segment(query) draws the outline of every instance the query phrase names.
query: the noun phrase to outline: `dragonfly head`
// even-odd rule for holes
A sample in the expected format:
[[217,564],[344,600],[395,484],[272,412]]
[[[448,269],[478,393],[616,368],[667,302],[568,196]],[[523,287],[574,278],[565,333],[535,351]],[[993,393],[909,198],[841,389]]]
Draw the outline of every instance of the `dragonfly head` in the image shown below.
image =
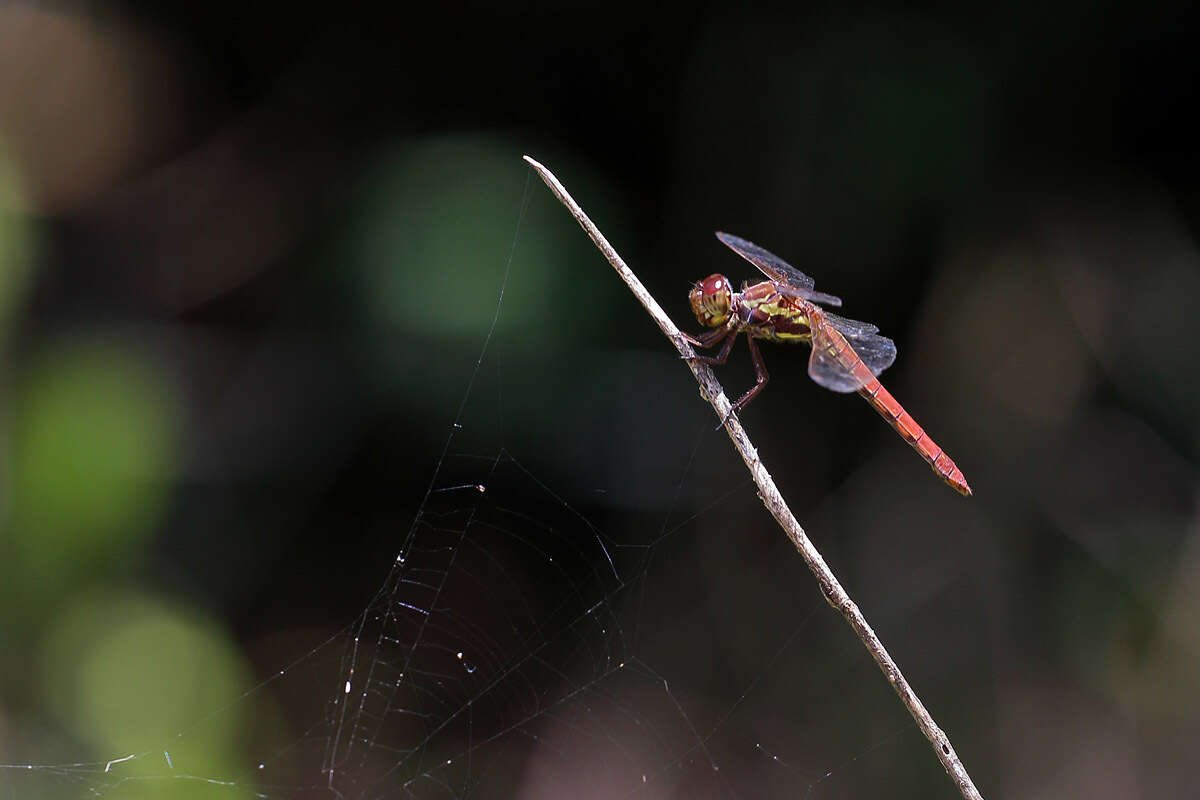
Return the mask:
[[720,274],[713,274],[694,286],[689,295],[689,302],[698,322],[709,327],[717,327],[724,324],[729,316],[732,300],[732,293],[728,279]]

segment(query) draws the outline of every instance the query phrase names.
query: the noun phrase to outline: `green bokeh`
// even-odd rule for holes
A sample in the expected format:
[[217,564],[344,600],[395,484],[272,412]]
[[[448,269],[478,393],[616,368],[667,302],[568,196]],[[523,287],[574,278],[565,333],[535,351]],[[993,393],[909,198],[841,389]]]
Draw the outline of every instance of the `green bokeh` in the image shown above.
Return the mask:
[[[488,308],[495,305],[497,286],[484,275],[496,273],[496,262],[507,254],[515,222],[513,199],[519,197],[523,164],[504,157],[485,141],[435,141],[411,147],[399,157],[381,167],[366,198],[366,207],[357,242],[361,282],[368,313],[374,322],[400,330],[435,331],[448,336],[477,335],[486,331]],[[508,203],[497,202],[499,194],[510,199]]]
[[[531,172],[512,143],[477,137],[435,139],[413,145],[380,166],[366,195],[363,216],[352,237],[351,259],[356,263],[359,285],[370,322],[394,331],[478,342],[491,326],[510,252],[514,252],[512,270],[520,272],[520,285],[537,287],[537,293],[504,297],[504,315],[510,331],[561,336],[586,335],[587,324],[561,325],[565,318],[586,322],[595,303],[578,303],[613,283],[599,261],[580,271],[566,258],[576,241],[565,242],[565,236],[579,236],[562,215],[566,212],[545,201],[544,188],[535,177],[530,187],[538,196],[522,210],[522,197]],[[543,224],[548,216],[555,224]],[[547,345],[554,337],[544,336]]]
[[[537,366],[542,382],[511,382],[502,392],[512,408],[533,410],[555,390],[555,382],[569,380],[572,355],[579,344],[606,348],[622,331],[612,320],[634,307],[619,280],[571,218],[524,162],[518,145],[502,139],[476,136],[435,138],[411,144],[380,160],[367,183],[360,210],[334,267],[359,311],[352,323],[361,334],[360,350],[376,390],[443,424],[446,411],[458,407],[477,354],[490,333],[489,355],[501,363],[489,363],[484,371],[488,378]],[[565,157],[556,163],[597,218],[604,220],[615,242],[628,242],[623,211],[612,201],[605,182]],[[477,395],[491,397],[500,388],[478,388]]]
[[[39,670],[30,671],[47,703],[64,726],[91,745],[98,760],[117,759],[133,753],[137,757],[111,765],[110,775],[133,778],[126,789],[117,789],[118,797],[188,797],[199,788],[187,775],[236,775],[244,771],[235,756],[245,722],[238,712],[246,707],[230,702],[247,688],[244,671],[229,640],[220,630],[189,612],[147,595],[103,591],[78,596],[51,625],[40,646]],[[231,784],[222,788],[222,797],[240,798],[249,790]]]
[[178,404],[166,379],[151,360],[124,341],[93,337],[59,343],[29,359],[30,365],[17,382],[10,411],[10,539],[3,568],[10,573],[9,589],[26,601],[9,607],[31,609],[63,588],[86,579],[109,560],[124,559],[163,513],[175,468],[178,433]]

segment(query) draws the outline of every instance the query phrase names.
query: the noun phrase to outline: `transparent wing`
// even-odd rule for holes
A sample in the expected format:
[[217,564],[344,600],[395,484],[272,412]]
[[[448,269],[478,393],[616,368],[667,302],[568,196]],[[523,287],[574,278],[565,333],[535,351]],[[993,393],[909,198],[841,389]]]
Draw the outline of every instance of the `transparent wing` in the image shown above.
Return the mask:
[[814,290],[814,280],[769,251],[749,241],[727,233],[715,232],[719,240],[754,265],[762,272],[777,283],[779,291],[783,294],[816,303],[838,307],[842,305],[841,298]]
[[749,241],[727,233],[717,232],[716,235],[721,242],[753,264],[762,272],[777,283],[779,291],[783,294],[816,303],[837,307],[842,305],[841,298],[814,290],[814,280],[769,251]]
[[814,289],[814,280],[767,250],[749,241],[733,235],[716,231],[717,238],[728,247],[753,264],[769,277],[779,282],[787,283],[799,289]]
[[879,328],[873,324],[843,317],[831,312],[825,312],[823,316],[839,331],[848,337],[853,338],[865,337],[878,333]]
[[[852,362],[849,367],[830,352],[837,349],[824,324],[817,324],[812,329],[812,350],[808,370],[810,377],[821,386],[836,392],[845,393],[857,391],[867,382],[854,374]],[[858,338],[845,334],[846,341],[868,369],[872,375],[877,376],[895,361],[896,349],[893,340],[873,333],[863,333]],[[864,330],[878,330],[867,323],[856,323]]]
[[894,342],[889,338],[877,335],[873,335],[868,337],[856,339],[848,339],[848,341],[870,371],[875,377],[879,375],[894,363],[897,353]]
[[845,393],[855,392],[865,384],[856,378],[849,372],[824,348],[818,347],[814,335],[813,348],[809,361],[808,372],[813,381],[819,385],[834,392]]
[[777,279],[775,282],[776,288],[781,294],[828,306],[839,307],[842,305],[842,300],[838,297],[811,289],[796,288],[786,283],[780,283]]

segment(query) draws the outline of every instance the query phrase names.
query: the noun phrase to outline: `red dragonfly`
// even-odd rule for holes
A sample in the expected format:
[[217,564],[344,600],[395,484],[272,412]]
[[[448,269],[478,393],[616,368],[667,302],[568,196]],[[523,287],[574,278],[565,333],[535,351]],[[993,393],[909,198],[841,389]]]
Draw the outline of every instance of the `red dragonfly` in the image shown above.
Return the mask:
[[754,339],[782,342],[808,342],[812,348],[807,372],[816,383],[837,393],[858,391],[925,460],[946,483],[966,497],[972,494],[962,472],[881,384],[877,376],[894,362],[897,348],[891,339],[878,335],[878,328],[871,324],[844,318],[819,306],[842,306],[839,298],[814,290],[814,280],[768,251],[738,236],[717,232],[718,239],[770,278],[734,292],[726,276],[715,273],[694,286],[688,298],[698,322],[714,329],[696,337],[684,334],[692,344],[706,349],[724,340],[724,344],[716,356],[696,356],[699,362],[721,365],[727,360],[738,334],[745,331],[756,374],[756,383],[732,407],[736,413],[763,390],[769,377]]

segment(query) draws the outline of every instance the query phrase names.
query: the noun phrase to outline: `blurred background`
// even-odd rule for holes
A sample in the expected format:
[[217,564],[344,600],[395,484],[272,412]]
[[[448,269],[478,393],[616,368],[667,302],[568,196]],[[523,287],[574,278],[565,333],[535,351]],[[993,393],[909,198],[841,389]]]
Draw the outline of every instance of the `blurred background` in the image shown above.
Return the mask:
[[[731,230],[779,253],[897,341],[900,356],[883,381],[966,473],[976,497],[955,496],[863,401],[821,390],[805,376],[806,350],[764,346],[772,384],[741,416],[785,497],[922,697],[986,797],[1174,798],[1192,793],[1200,725],[1200,534],[1196,501],[1200,452],[1200,129],[1194,117],[1200,13],[1191,3],[869,4],[694,6],[683,12],[627,2],[299,9],[290,4],[4,4],[0,9],[0,797],[957,797],[956,791],[878,672],[764,510],[687,370],[572,220],[520,160],[527,152],[555,171],[681,327],[696,330],[685,300],[691,282],[719,270],[737,282],[756,276],[711,235]],[[734,396],[754,379],[742,346],[717,373]]]

